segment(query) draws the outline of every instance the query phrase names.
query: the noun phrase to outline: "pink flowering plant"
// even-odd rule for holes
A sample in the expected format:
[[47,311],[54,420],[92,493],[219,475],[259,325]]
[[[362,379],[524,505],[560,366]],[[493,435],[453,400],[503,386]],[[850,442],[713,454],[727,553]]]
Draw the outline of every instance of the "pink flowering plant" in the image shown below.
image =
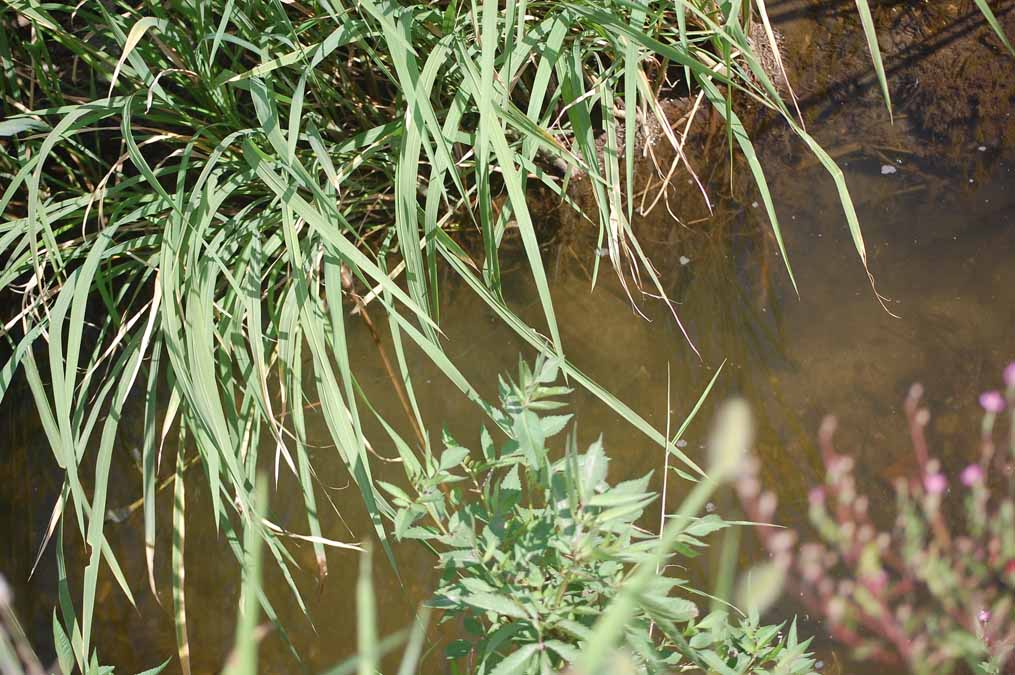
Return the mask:
[[[984,413],[975,461],[949,476],[929,449],[925,431],[931,415],[921,404],[922,386],[913,385],[904,404],[917,468],[912,475],[895,481],[895,517],[887,529],[874,523],[886,521],[868,498],[857,490],[853,457],[837,452],[833,444],[836,421],[826,417],[818,436],[826,473],[824,484],[809,491],[809,516],[817,536],[805,542],[795,531],[770,527],[755,528],[772,559],[786,570],[791,589],[826,626],[831,638],[851,649],[854,658],[906,669],[914,673],[946,673],[961,667],[983,675],[1015,673],[1015,375],[1015,361],[1004,370],[1005,391],[987,391],[978,398]],[[736,488],[749,519],[773,524],[778,498],[760,484],[757,460],[744,465]],[[1007,416],[1007,432],[997,431]]]

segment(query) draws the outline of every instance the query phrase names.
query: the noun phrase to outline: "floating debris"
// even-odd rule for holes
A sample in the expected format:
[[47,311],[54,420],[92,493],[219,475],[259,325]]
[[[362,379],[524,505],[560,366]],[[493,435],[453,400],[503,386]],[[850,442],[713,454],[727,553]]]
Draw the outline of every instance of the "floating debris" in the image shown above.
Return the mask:
[[894,165],[887,164],[882,165],[880,170],[882,175],[888,175],[897,173],[897,169]]
[[679,262],[682,266],[686,266],[691,260],[687,257],[683,255],[679,257]]

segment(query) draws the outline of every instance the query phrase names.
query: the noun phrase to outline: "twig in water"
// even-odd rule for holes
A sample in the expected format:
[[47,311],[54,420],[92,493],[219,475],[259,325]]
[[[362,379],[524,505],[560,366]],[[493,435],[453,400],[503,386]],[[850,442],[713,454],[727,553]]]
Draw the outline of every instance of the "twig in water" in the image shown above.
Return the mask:
[[341,275],[343,287],[353,300],[359,313],[367,327],[372,337],[381,359],[385,370],[399,399],[400,403],[418,441],[420,448],[425,448],[427,443],[423,433],[413,413],[403,386],[395,372],[374,324],[362,299],[353,289],[351,272],[343,265]]

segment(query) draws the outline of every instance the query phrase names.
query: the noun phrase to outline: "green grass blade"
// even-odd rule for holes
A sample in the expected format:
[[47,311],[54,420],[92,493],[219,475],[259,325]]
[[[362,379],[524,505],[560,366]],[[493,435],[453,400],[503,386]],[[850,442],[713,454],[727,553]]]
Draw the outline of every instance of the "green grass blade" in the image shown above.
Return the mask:
[[890,92],[883,64],[879,45],[871,11],[867,0],[856,0],[856,4],[863,28],[868,47],[890,118],[893,119],[892,106]]
[[43,331],[44,325],[39,323],[33,328],[20,340],[9,358],[0,371],[0,402],[2,402],[9,386],[21,364],[22,360],[31,348],[34,342]]
[[[519,172],[515,164],[514,154],[510,148],[491,98],[483,99],[484,82],[471,61],[463,53],[461,62],[467,73],[464,83],[478,94],[477,102],[480,114],[479,124],[481,133],[486,133],[492,147],[508,193],[508,202],[517,222],[528,262],[556,353],[563,356],[563,349],[540,249],[528,208]],[[496,6],[493,0],[484,0],[484,19],[487,13],[496,16]],[[484,26],[491,20],[485,19]]]
[[870,278],[866,250],[862,233],[857,215],[842,170],[821,146],[805,131],[798,127],[794,129],[829,173],[835,183],[840,201],[854,245],[866,272]]
[[419,660],[427,637],[426,633],[431,609],[423,607],[418,611],[408,639],[408,643],[404,651],[397,675],[412,675],[418,671]]
[[1008,50],[1015,57],[1015,51],[1004,30],[1000,24],[996,16],[988,4],[987,0],[975,0],[975,4],[983,15],[994,32]]
[[[295,301],[295,295],[290,295],[284,303],[281,312],[281,323],[283,330],[279,340],[279,354],[285,369],[286,388],[282,391],[287,392],[294,435],[299,481],[305,504],[310,534],[315,537],[323,537],[313,485],[310,464],[306,443],[306,428],[303,401],[304,394],[302,373],[303,369],[302,352],[303,338],[298,319],[298,312]],[[327,557],[324,545],[315,541],[314,549],[318,570],[318,578],[322,581],[328,575]]]
[[[255,675],[258,671],[258,638],[256,633],[259,611],[259,595],[261,588],[261,554],[262,538],[259,532],[259,528],[248,522],[243,533],[243,573],[242,588],[238,611],[236,634],[233,650],[223,672],[227,675]],[[263,476],[257,480],[254,499],[255,514],[265,513],[267,509],[267,483]]]
[[[734,112],[729,118],[724,118],[748,164],[771,224],[773,233],[789,277],[795,291],[799,296],[799,291],[785,247],[779,222],[760,160],[748,135],[741,121]],[[704,92],[717,111],[726,116],[725,100],[711,81],[704,79],[699,81]]]
[[147,31],[151,29],[155,29],[164,30],[168,22],[152,17],[145,17],[138,20],[132,27],[126,38],[120,57],[114,69],[108,90],[107,96],[112,96],[113,89],[115,88],[121,69]]
[[72,599],[71,594],[64,550],[64,540],[63,523],[62,519],[57,529],[56,553],[58,588],[58,603],[65,634],[68,634],[73,651],[74,659],[80,672],[85,672],[84,663],[86,659],[82,646],[81,633]]
[[378,639],[376,621],[376,599],[372,579],[372,563],[369,551],[360,555],[359,575],[356,586],[356,611],[357,641],[359,665],[358,670],[359,675],[374,675],[377,671],[379,664]]
[[182,675],[190,675],[190,645],[187,627],[185,580],[186,571],[185,558],[186,524],[186,495],[184,473],[186,454],[186,438],[185,427],[181,426],[181,431],[178,444],[174,485],[172,554],[171,555],[173,612],[177,654]]
[[676,442],[682,438],[704,403],[710,395],[712,389],[719,377],[727,361],[723,360],[704,389],[691,410],[686,416],[674,435],[672,439],[673,447],[675,447]]
[[[540,353],[553,358],[555,353],[545,339],[514,314],[485,289],[468,268],[442,241],[440,250],[449,264],[459,275],[511,329]],[[566,374],[584,387],[629,423],[663,448],[668,448],[668,439],[633,410],[565,359],[560,365]],[[699,475],[704,476],[704,471],[694,462],[677,448],[669,449],[681,461]]]
[[90,635],[99,568],[104,552],[108,550],[103,533],[106,510],[106,499],[114,445],[124,403],[134,383],[138,365],[143,355],[139,337],[127,347],[116,365],[115,372],[122,373],[103,426],[96,459],[91,515],[86,539],[91,555],[84,577],[84,594],[82,614],[82,642],[84,651],[88,653]]

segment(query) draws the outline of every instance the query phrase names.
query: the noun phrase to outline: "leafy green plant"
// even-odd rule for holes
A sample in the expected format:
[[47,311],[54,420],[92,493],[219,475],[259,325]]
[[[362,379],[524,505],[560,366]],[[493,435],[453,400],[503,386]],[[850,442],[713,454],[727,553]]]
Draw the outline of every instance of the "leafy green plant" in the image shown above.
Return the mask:
[[[549,441],[566,430],[571,417],[557,412],[564,404],[556,398],[570,390],[554,385],[559,367],[545,359],[531,369],[521,363],[517,381],[500,380],[500,408],[492,412],[507,440],[498,445],[484,428],[480,453],[473,453],[445,434],[443,451],[420,462],[404,457],[413,497],[394,485],[382,483],[396,507],[393,531],[397,538],[418,540],[435,551],[442,577],[429,606],[442,612],[441,622],[459,620],[467,636],[450,643],[446,656],[464,661],[472,673],[547,673],[580,661],[585,643],[594,638],[594,625],[641,569],[662,570],[680,558],[696,556],[706,535],[731,525],[714,515],[690,516],[675,535],[664,540],[636,524],[658,495],[649,489],[650,475],[613,484],[607,481],[609,463],[601,439],[579,453],[574,428],[565,440],[562,457],[552,457]],[[763,672],[777,664],[781,673],[808,673],[814,664],[806,655],[807,642],[797,642],[795,628],[783,636],[780,626],[760,626],[757,613],[734,623],[725,608],[702,616],[697,604],[687,597],[696,593],[683,579],[654,573],[636,592],[636,609],[624,618],[621,643],[634,658],[639,671],[662,672],[701,668],[723,672]]]
[[[795,129],[835,179],[857,253],[867,265],[859,224],[842,175],[784,102],[748,36],[760,16],[773,43],[763,3],[680,1],[445,3],[341,0],[161,3],[148,0],[74,3],[5,0],[0,11],[0,91],[7,114],[1,122],[0,294],[7,309],[1,330],[10,354],[0,369],[0,397],[19,371],[26,378],[65,484],[52,522],[68,517],[89,547],[77,625],[65,614],[77,655],[88,659],[99,569],[107,566],[130,602],[134,596],[103,531],[115,438],[130,401],[143,400],[142,480],[148,586],[156,590],[156,498],[166,437],[178,433],[207,476],[215,523],[235,541],[251,527],[303,608],[281,531],[257,512],[253,497],[254,474],[265,447],[275,450],[274,464],[298,477],[320,577],[327,575],[327,548],[350,549],[321,532],[304,405],[320,403],[330,436],[364,500],[383,551],[392,558],[385,522],[392,508],[374,482],[362,416],[365,405],[348,345],[349,309],[370,306],[386,318],[409,416],[429,444],[413,392],[404,342],[414,344],[477,404],[477,392],[441,350],[439,269],[444,268],[475,291],[534,350],[560,358],[560,368],[680,460],[669,439],[565,360],[535,222],[525,196],[535,180],[567,202],[567,180],[549,169],[556,162],[591,177],[597,209],[590,217],[618,273],[630,262],[662,294],[656,274],[630,229],[637,120],[660,117],[659,87],[674,64],[683,70],[683,88],[715,108],[726,123],[728,144],[746,157],[781,248],[779,224],[759,160],[734,104],[734,95],[773,110]],[[500,246],[514,225],[538,291],[548,336],[519,319],[501,296]],[[186,506],[181,480],[174,495],[173,567],[182,572]],[[179,653],[187,653],[185,588],[172,578]],[[462,232],[478,232],[482,255],[468,255]],[[94,463],[91,482],[80,474]]]

